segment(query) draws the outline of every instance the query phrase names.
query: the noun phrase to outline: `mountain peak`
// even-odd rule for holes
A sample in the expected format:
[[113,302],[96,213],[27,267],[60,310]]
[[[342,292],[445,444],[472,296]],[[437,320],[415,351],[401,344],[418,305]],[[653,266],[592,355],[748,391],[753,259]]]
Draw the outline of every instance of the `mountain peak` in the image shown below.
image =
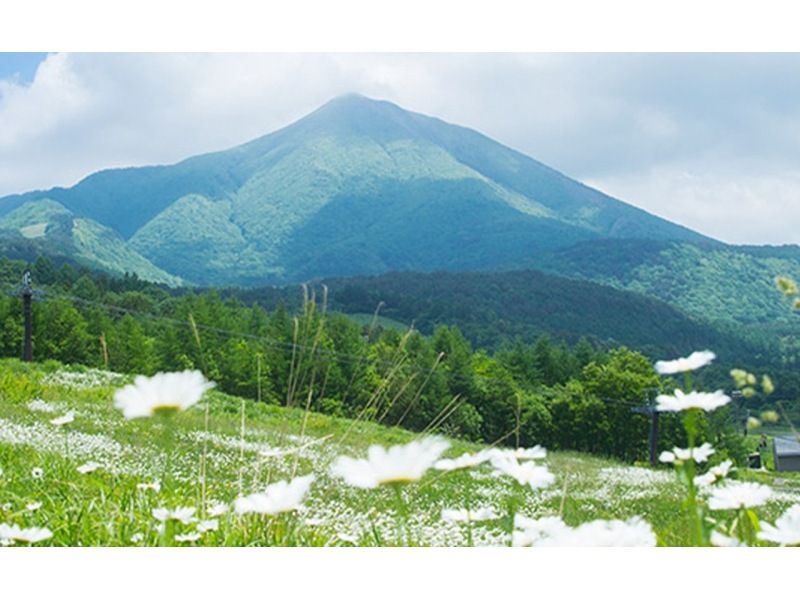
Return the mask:
[[398,106],[388,101],[369,97],[365,95],[355,92],[349,92],[334,97],[321,106],[319,110],[330,108],[334,109],[349,108],[358,108],[362,109],[371,107],[376,108],[382,106],[390,106],[402,111]]
[[363,135],[380,139],[395,138],[399,136],[412,137],[418,136],[414,126],[414,114],[389,101],[371,98],[357,93],[347,93],[332,99],[293,125],[299,128],[309,128],[314,131],[321,129],[334,134],[350,134]]

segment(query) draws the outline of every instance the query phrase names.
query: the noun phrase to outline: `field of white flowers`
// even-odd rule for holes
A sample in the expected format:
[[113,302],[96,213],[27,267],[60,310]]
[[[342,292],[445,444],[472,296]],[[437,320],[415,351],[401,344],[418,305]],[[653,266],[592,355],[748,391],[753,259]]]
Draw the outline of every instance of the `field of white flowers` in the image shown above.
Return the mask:
[[[800,477],[735,470],[725,462],[709,468],[710,445],[679,447],[662,455],[660,468],[639,467],[581,454],[550,452],[541,447],[513,449],[472,445],[435,436],[418,436],[403,430],[245,401],[216,392],[198,371],[132,379],[108,372],[7,360],[0,362],[0,543],[6,546],[518,546],[592,545],[794,545],[800,541]],[[685,390],[658,400],[662,410],[684,411],[691,441],[693,418],[726,402],[723,393],[701,393]],[[658,366],[664,375],[687,373],[714,357],[698,354]]]

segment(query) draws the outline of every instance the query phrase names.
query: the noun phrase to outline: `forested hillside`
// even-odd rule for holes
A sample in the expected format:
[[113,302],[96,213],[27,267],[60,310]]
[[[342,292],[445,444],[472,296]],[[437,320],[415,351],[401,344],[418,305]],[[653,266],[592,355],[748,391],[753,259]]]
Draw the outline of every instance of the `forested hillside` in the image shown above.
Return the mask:
[[788,309],[780,294],[774,292],[776,276],[800,277],[800,248],[796,246],[774,247],[725,246],[717,244],[632,240],[599,240],[576,245],[539,256],[530,262],[533,266],[566,276],[587,279],[655,297],[705,321],[724,321],[747,325],[783,324],[800,329],[800,319]]
[[[436,326],[430,335],[361,325],[341,314],[327,313],[322,296],[311,297],[296,311],[281,306],[269,311],[211,291],[178,293],[129,277],[118,279],[77,271],[68,266],[57,269],[45,260],[39,260],[33,270],[41,290],[34,305],[34,357],[89,365],[121,372],[152,373],[161,370],[200,369],[224,391],[268,403],[306,406],[318,412],[369,419],[422,431],[437,417],[441,427],[454,436],[490,442],[531,444],[539,441],[555,448],[573,448],[632,460],[645,458],[647,443],[647,417],[631,409],[647,403],[663,382],[654,372],[651,359],[626,348],[602,349],[583,339],[571,346],[543,336],[529,342],[510,343],[492,354],[475,350],[456,326]],[[7,356],[19,355],[22,331],[20,298],[9,294],[0,300],[0,354]],[[735,409],[708,428],[717,437],[739,420]],[[25,265],[3,259],[0,268],[3,280],[12,281]],[[680,441],[681,428],[664,421],[664,446]],[[701,373],[700,383],[715,385],[713,370]],[[733,457],[739,449],[730,445]]]

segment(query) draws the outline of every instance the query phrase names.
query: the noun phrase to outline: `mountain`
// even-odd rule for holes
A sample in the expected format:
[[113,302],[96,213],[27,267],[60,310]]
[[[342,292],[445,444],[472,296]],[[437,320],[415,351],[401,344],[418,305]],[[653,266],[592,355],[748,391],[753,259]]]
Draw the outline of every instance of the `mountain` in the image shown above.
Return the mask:
[[[77,221],[92,222],[97,231],[110,231],[126,249],[124,267],[150,278],[161,272],[192,284],[245,284],[286,283],[320,277],[379,273],[396,270],[445,271],[513,269],[539,255],[596,239],[640,239],[716,243],[699,234],[607,196],[477,132],[404,110],[393,104],[352,94],[337,98],[288,127],[229,150],[190,158],[174,165],[106,170],[89,176],[73,187],[32,192],[0,199],[0,227],[20,208],[45,201],[68,212]],[[109,256],[96,255],[96,262],[107,265]]]
[[0,252],[7,257],[24,259],[32,261],[41,254],[65,259],[76,264],[118,275],[134,272],[144,279],[173,286],[181,284],[181,279],[164,272],[129,247],[119,234],[93,220],[77,217],[59,203],[46,198],[25,203],[5,215],[0,221]]
[[779,325],[781,334],[800,325],[774,287],[774,278],[785,273],[800,279],[800,247],[740,247],[723,244],[603,194],[477,132],[358,95],[341,96],[285,128],[231,149],[190,158],[174,165],[104,170],[72,186],[0,198],[0,252],[17,257],[46,254],[110,272],[127,272],[170,285],[231,286],[279,285],[329,277],[375,275],[395,271],[431,272],[541,270],[564,277],[589,280],[658,299],[699,320],[768,328]]

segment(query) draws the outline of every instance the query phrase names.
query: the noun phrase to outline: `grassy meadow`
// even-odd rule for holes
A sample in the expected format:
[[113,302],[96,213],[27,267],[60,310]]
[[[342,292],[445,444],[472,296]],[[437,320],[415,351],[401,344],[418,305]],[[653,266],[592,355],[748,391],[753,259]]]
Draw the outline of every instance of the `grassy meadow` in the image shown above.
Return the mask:
[[[152,546],[165,545],[210,546],[386,546],[411,544],[416,546],[509,545],[510,525],[503,515],[512,496],[520,513],[532,517],[559,515],[571,526],[598,519],[625,519],[637,515],[651,523],[661,545],[690,545],[689,523],[682,505],[684,491],[671,467],[650,468],[572,452],[548,452],[545,462],[556,482],[538,491],[518,485],[509,477],[497,475],[489,464],[450,472],[430,471],[421,480],[403,486],[400,497],[389,488],[357,489],[330,475],[330,466],[337,455],[365,456],[370,445],[387,446],[409,442],[416,436],[406,430],[257,403],[210,390],[199,405],[168,417],[126,420],[112,404],[113,391],[131,381],[129,376],[49,362],[28,365],[17,360],[1,360],[0,375],[0,524],[48,528],[53,536],[36,546]],[[273,516],[235,513],[231,507],[236,497],[262,490],[266,485],[312,473],[317,476],[300,510]],[[800,476],[735,470],[732,476],[773,486],[772,500],[757,509],[760,517],[771,522],[790,505],[800,502]],[[444,521],[442,509],[495,509],[499,518],[470,524]],[[170,520],[164,525],[153,516],[153,509],[195,508],[193,521]],[[453,440],[446,458],[484,447]],[[60,426],[51,421],[71,412],[75,420]]]

